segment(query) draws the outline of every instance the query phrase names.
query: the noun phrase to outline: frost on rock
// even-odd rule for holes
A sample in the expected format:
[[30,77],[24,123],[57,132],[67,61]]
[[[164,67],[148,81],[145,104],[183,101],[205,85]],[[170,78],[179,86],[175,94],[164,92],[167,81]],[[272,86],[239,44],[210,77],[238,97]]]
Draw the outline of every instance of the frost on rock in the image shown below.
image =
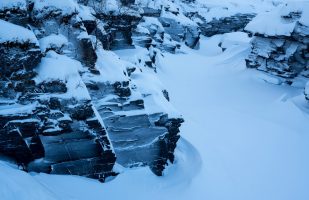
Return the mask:
[[[84,176],[104,181],[107,177],[116,175],[112,168],[116,162],[126,167],[147,166],[157,175],[161,175],[168,162],[174,162],[174,151],[179,137],[179,128],[183,120],[173,109],[168,100],[168,93],[155,76],[156,65],[161,54],[159,49],[174,52],[179,43],[172,39],[173,35],[167,34],[158,19],[145,16],[130,1],[100,2],[109,4],[99,7],[94,6],[101,1],[61,1],[37,0],[28,2],[23,8],[28,19],[21,23],[6,12],[1,17],[0,23],[5,29],[0,29],[0,58],[2,63],[0,77],[1,98],[0,109],[0,153],[13,158],[26,171],[31,171],[55,174],[68,174]],[[120,50],[129,49],[143,49],[142,54],[131,59],[124,58],[104,49]],[[114,8],[120,5],[126,5],[119,9]],[[152,80],[150,85],[143,83]]]
[[18,25],[13,24],[9,22],[4,21],[0,19],[0,24],[1,28],[0,35],[0,55],[1,67],[0,65],[1,70],[0,74],[7,74],[9,75],[20,70],[25,69],[31,69],[35,67],[40,61],[41,53],[37,39],[33,32],[29,30]]
[[249,23],[245,29],[255,35],[255,36],[251,43],[251,53],[246,61],[249,68],[255,68],[283,78],[285,79],[287,83],[292,83],[294,78],[300,75],[308,78],[308,63],[309,53],[308,55],[309,35],[308,18],[305,18],[308,16],[309,6],[308,2],[304,2],[302,3],[290,3],[279,6],[270,12],[261,13]]
[[307,82],[304,93],[305,95],[305,97],[308,101],[309,99],[309,82]]

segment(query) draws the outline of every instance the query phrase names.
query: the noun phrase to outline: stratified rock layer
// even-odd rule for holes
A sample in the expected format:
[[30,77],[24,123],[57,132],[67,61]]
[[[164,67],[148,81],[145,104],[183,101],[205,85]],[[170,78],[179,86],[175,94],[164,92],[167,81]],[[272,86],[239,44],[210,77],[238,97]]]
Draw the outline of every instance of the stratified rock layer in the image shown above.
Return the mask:
[[[287,4],[277,10],[257,16],[245,29],[255,35],[255,36],[251,43],[251,53],[246,61],[249,68],[257,68],[257,69],[279,77],[285,82],[291,84],[296,76],[308,77],[308,64],[309,56],[308,52],[309,46],[309,29],[306,17],[306,13],[308,9],[303,9],[303,10],[292,5]],[[302,6],[306,8],[306,3]],[[271,17],[273,21],[269,20]]]
[[[56,174],[68,174],[84,176],[104,181],[107,177],[116,175],[112,168],[116,161],[125,167],[148,166],[155,174],[160,176],[168,162],[174,162],[174,151],[179,137],[179,128],[184,119],[176,117],[169,117],[169,113],[158,105],[145,103],[154,94],[145,92],[145,86],[131,82],[133,76],[143,76],[141,66],[155,74],[156,59],[161,50],[173,52],[180,46],[178,42],[197,43],[198,31],[187,37],[183,37],[177,42],[171,38],[178,33],[166,33],[158,19],[144,16],[135,9],[131,1],[122,1],[125,11],[112,13],[99,9],[94,4],[103,2],[79,1],[82,5],[70,0],[60,4],[56,1],[48,0],[45,1],[25,1],[17,6],[0,10],[0,17],[11,33],[18,33],[21,29],[24,34],[5,38],[7,32],[1,31],[0,46],[1,71],[0,76],[0,153],[13,158],[24,170]],[[135,45],[146,47],[147,55],[136,63],[123,62],[114,53],[103,50],[135,49]],[[162,88],[159,93],[160,102],[168,104],[168,92]],[[152,110],[149,106],[157,108]]]

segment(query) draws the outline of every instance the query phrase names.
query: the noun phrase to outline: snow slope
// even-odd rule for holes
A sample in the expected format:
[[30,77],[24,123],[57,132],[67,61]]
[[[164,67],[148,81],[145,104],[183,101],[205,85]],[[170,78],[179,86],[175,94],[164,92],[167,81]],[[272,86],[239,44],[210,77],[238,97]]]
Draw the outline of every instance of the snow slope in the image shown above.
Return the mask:
[[[29,199],[33,200],[50,199],[131,199],[151,199],[236,200],[309,200],[309,159],[308,155],[309,145],[309,116],[303,110],[309,109],[303,101],[302,89],[268,84],[261,78],[261,72],[246,69],[244,59],[248,53],[249,44],[241,32],[210,38],[202,38],[200,50],[182,49],[185,53],[176,55],[166,54],[160,61],[158,72],[160,79],[170,92],[172,102],[184,116],[186,121],[181,130],[184,138],[179,141],[176,151],[176,163],[167,169],[164,177],[155,177],[148,168],[141,168],[130,170],[118,168],[119,171],[127,170],[109,183],[102,184],[96,181],[81,177],[38,174],[29,175],[9,166],[4,163],[0,163],[0,199]],[[223,53],[218,46],[221,41],[227,48]]]

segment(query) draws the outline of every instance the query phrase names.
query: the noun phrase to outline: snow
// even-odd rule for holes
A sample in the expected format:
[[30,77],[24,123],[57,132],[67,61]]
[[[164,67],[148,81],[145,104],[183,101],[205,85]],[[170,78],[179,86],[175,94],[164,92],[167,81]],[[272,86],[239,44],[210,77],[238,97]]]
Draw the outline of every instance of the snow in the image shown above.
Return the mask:
[[115,12],[119,11],[119,6],[117,0],[106,0],[105,5],[105,12],[109,13],[110,12]]
[[36,70],[38,72],[38,76],[35,79],[38,84],[44,81],[62,80],[66,85],[68,90],[65,95],[61,94],[61,98],[71,98],[73,97],[80,100],[87,99],[91,99],[85,85],[81,78],[79,74],[83,69],[81,63],[66,56],[57,54],[53,51],[49,51],[46,56],[42,60]]
[[[292,1],[282,5],[281,5],[269,12],[261,12],[246,26],[245,30],[255,33],[264,34],[270,36],[290,36],[293,31],[294,31],[296,23],[299,21],[302,24],[308,26],[309,24],[309,1]],[[301,18],[298,20],[286,20],[281,16],[288,16],[292,12],[297,12],[301,13]]]
[[[153,69],[143,66],[139,66],[137,65],[135,70],[130,77],[132,84],[137,88],[133,92],[132,98],[136,98],[137,99],[143,97],[144,102],[146,111],[147,114],[162,113],[162,112],[166,113],[171,117],[181,117],[180,113],[174,108],[172,104],[168,102],[166,98],[163,95],[164,86],[157,76]],[[140,47],[137,47],[134,49],[119,50],[115,52],[121,59],[133,64],[144,63],[144,61],[147,61],[147,57],[149,52],[145,49]],[[134,111],[135,115],[137,113]],[[116,114],[121,114],[120,112]]]
[[18,169],[14,166],[6,163],[0,160],[0,195],[1,199],[5,200],[18,199],[22,200],[22,199],[26,200],[35,199],[54,200],[59,199],[46,188],[45,188],[28,174]]
[[66,37],[61,34],[55,35],[57,34],[52,34],[39,40],[40,48],[42,52],[44,52],[48,49],[55,48],[60,48],[66,45],[68,45],[68,41]]
[[79,8],[77,4],[74,0],[64,0],[66,1],[60,0],[35,0],[34,9],[35,10],[39,12],[43,12],[47,10],[60,10],[62,11],[62,15],[70,15],[75,12],[78,11],[78,7]]
[[24,0],[1,0],[0,3],[0,10],[13,9],[18,9],[16,8],[24,10],[26,9],[26,1]]
[[37,41],[36,37],[33,32],[23,27],[10,23],[0,19],[0,28],[1,26],[0,33],[0,43],[15,42],[20,43],[24,43],[28,42],[33,43],[38,45],[38,41]]
[[307,82],[306,85],[305,90],[305,94],[307,97],[308,99],[309,97],[309,82]]
[[[184,116],[186,121],[181,128],[182,138],[178,143],[176,151],[176,161],[174,165],[170,165],[162,177],[155,177],[148,168],[122,169],[122,173],[113,180],[104,184],[83,177],[39,174],[27,174],[4,163],[0,164],[0,195],[1,199],[70,199],[94,199],[101,197],[108,199],[158,199],[167,200],[174,199],[185,200],[189,199],[200,200],[224,200],[228,199],[251,200],[289,200],[293,199],[302,200],[309,199],[308,187],[309,183],[309,163],[308,152],[309,144],[308,125],[309,116],[300,109],[299,98],[303,99],[303,89],[295,88],[285,85],[279,85],[269,84],[260,78],[261,72],[254,70],[246,69],[244,59],[249,52],[249,43],[239,38],[242,33],[236,33],[201,40],[201,50],[193,50],[183,47],[184,54],[165,54],[160,63],[158,74],[162,83],[169,91],[172,103]],[[223,38],[230,44],[224,52],[220,51],[213,53],[208,52],[217,47]],[[207,43],[208,47],[203,46]]]
[[[309,129],[308,120],[308,116],[298,109],[293,100],[295,95],[302,95],[302,90],[285,86],[278,86],[264,83],[256,77],[261,73],[254,70],[245,69],[245,64],[243,59],[247,53],[247,46],[241,45],[227,50],[220,55],[208,57],[192,54],[177,56],[171,55],[167,56],[165,66],[162,70],[164,82],[170,92],[172,102],[184,115],[186,122],[182,130],[183,136],[189,140],[200,152],[203,162],[202,171],[191,184],[183,199],[281,199],[309,199],[309,194],[307,189],[309,174],[308,170],[309,160],[307,156],[309,137],[307,133]],[[190,68],[186,65],[186,60],[190,60]]]
[[29,114],[33,112],[33,110],[35,110],[37,106],[37,102],[34,103],[26,105],[17,104],[7,105],[0,105],[0,115],[6,116],[6,115],[23,114]]
[[280,13],[281,13],[279,8],[276,12],[266,12],[262,14],[260,14],[256,17],[246,26],[245,30],[249,31],[253,33],[266,34],[264,35],[274,36],[279,35],[290,36],[293,31],[296,24],[296,22],[286,23],[284,23],[281,17]]
[[101,82],[105,81],[111,83],[113,83],[117,81],[128,81],[128,77],[124,74],[126,71],[127,63],[122,60],[118,57],[118,55],[113,52],[109,51],[106,51],[102,49],[98,49],[96,53],[97,53],[98,58],[96,64],[97,69],[101,72],[101,76],[99,77]]
[[164,32],[164,29],[162,25],[157,18],[151,17],[143,17],[143,23],[142,21],[139,25],[146,27],[150,27],[150,29],[153,25],[154,26],[153,30],[154,29],[156,30],[157,28],[159,33]]
[[94,12],[93,8],[85,6],[82,6],[82,4],[79,8],[79,17],[83,20],[85,21],[88,20],[92,21],[96,19],[94,16],[95,10]]
[[290,1],[282,11],[282,14],[287,14],[291,12],[300,12],[301,14],[301,18],[299,20],[300,23],[306,26],[309,26],[309,2],[307,1],[295,1],[297,2],[292,1],[291,3]]
[[[246,33],[236,32],[207,38],[202,37],[199,50],[193,50],[183,46],[178,55],[165,53],[158,61],[157,74],[151,69],[139,65],[130,78],[125,72],[127,67],[133,67],[141,57],[146,59],[145,49],[139,48],[114,52],[97,49],[98,59],[96,65],[101,75],[91,75],[91,80],[111,82],[130,80],[137,88],[133,90],[133,98],[145,95],[146,112],[151,113],[164,111],[174,116],[182,114],[186,121],[181,128],[181,138],[175,151],[176,161],[165,170],[163,177],[157,177],[147,168],[124,169],[116,165],[117,169],[121,174],[109,182],[102,184],[95,180],[74,176],[50,175],[42,173],[26,173],[18,169],[15,165],[0,161],[0,199],[9,200],[13,199],[26,200],[72,199],[77,200],[104,198],[109,199],[125,199],[200,200],[292,200],[309,200],[309,159],[308,155],[309,145],[309,105],[305,102],[303,88],[284,85],[280,79],[252,69],[246,69],[245,59],[250,51],[250,39]],[[292,10],[302,10],[302,16],[298,21],[303,24],[308,24],[308,10],[306,5],[301,6],[297,3],[288,7],[275,1],[243,0],[236,2],[225,0],[219,2],[214,0],[203,1],[198,0],[199,5],[210,6],[210,11],[204,14],[207,19],[231,15],[237,11],[252,11],[262,10],[258,16],[247,26],[246,30],[271,35],[290,35],[294,28],[296,22],[282,23],[281,15]],[[63,80],[68,88],[68,92],[59,96],[69,98],[90,99],[79,73],[85,70],[80,63],[66,56],[49,51],[37,69],[38,77],[34,80],[38,83],[48,80]],[[0,30],[0,41],[33,41],[37,43],[35,36],[26,29],[0,20],[0,27],[7,27]],[[36,103],[28,105],[0,105],[0,115],[15,113],[30,113],[36,108]],[[40,40],[41,49],[46,50],[52,44],[60,46],[68,42],[60,35],[53,35]],[[75,5],[74,1],[44,1],[36,1],[37,6],[51,5],[69,11]],[[178,9],[169,1],[158,0],[148,2],[155,7],[163,4],[173,10]],[[163,89],[168,89],[172,103],[167,102],[161,93]],[[158,23],[154,18],[145,18],[145,26]],[[112,10],[118,8],[117,2],[112,0],[110,4]],[[81,15],[86,19],[91,11],[85,9]],[[125,112],[125,114],[138,114],[139,111]],[[309,95],[309,82],[304,92]],[[252,9],[252,5],[260,5],[260,7]],[[274,7],[266,8],[270,3]],[[101,101],[106,103],[109,97]],[[95,108],[95,115],[100,116]]]
[[185,26],[195,26],[196,28],[197,24],[191,20],[181,13],[180,13],[177,15],[174,14],[170,12],[166,12],[164,10],[161,14],[162,19],[163,18],[167,18],[175,20],[176,22]]

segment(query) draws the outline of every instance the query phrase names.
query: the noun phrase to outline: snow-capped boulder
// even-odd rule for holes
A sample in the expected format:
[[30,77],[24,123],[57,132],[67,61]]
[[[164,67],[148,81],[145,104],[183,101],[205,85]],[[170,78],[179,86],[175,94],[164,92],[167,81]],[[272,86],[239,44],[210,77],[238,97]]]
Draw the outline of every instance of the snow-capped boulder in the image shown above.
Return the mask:
[[32,17],[36,20],[43,20],[48,18],[52,18],[57,16],[61,16],[63,18],[71,16],[78,13],[78,4],[73,0],[68,0],[64,1],[60,0],[35,0],[34,3],[32,11]]
[[34,68],[40,61],[41,57],[41,53],[38,41],[36,37],[32,31],[17,25],[4,21],[0,19],[0,24],[1,28],[0,33],[0,49],[1,73],[4,74],[9,75],[21,69],[25,69],[28,70]]
[[202,18],[203,20],[199,22],[198,23],[200,27],[201,31],[202,34],[208,37],[219,34],[229,33],[231,32],[242,31],[255,15],[256,14],[249,13],[247,14],[236,14],[228,17],[224,17],[217,19],[215,18],[210,21],[206,21],[206,20]]
[[309,100],[309,83],[307,83],[305,89],[305,93],[304,91],[306,99]]
[[1,0],[0,3],[0,19],[2,19],[8,21],[12,23],[26,27],[27,26],[29,17],[28,19],[27,5],[26,0]]
[[58,35],[52,34],[48,36],[40,39],[39,41],[41,50],[42,52],[46,52],[50,50],[51,50],[55,51],[59,53],[61,52],[63,47],[68,45],[68,41],[66,37],[61,34]]
[[246,61],[247,61],[247,66],[251,68],[255,68],[286,79],[287,83],[292,83],[293,78],[301,74],[305,75],[308,68],[308,45],[309,43],[308,38],[309,36],[307,20],[303,20],[308,16],[309,5],[307,1],[301,4],[297,3],[289,3],[281,6],[269,12],[261,13],[248,24],[245,29],[255,35],[255,36],[251,43],[252,49],[251,53]]

